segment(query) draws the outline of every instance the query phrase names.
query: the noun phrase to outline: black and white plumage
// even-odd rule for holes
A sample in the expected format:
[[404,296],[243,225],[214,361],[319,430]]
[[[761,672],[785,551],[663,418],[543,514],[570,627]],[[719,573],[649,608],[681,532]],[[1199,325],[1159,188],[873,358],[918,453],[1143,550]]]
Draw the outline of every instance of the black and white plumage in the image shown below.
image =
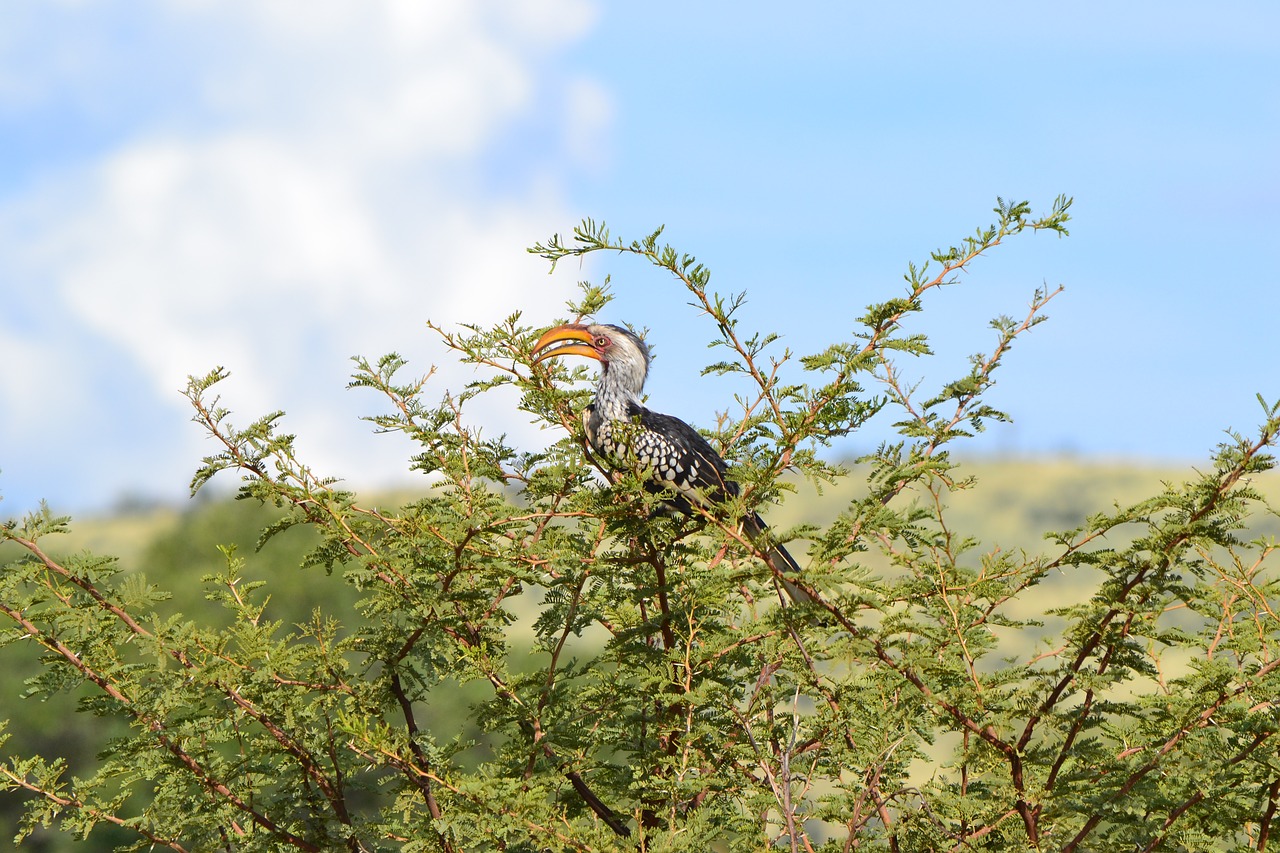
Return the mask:
[[[695,506],[711,509],[739,491],[738,485],[728,477],[728,465],[697,430],[678,418],[645,408],[640,398],[650,363],[649,349],[639,337],[619,326],[600,324],[568,324],[548,330],[534,345],[535,362],[562,355],[577,355],[595,359],[602,365],[594,401],[583,414],[586,436],[593,451],[614,468],[641,473],[653,489],[673,493],[669,501],[683,513]],[[750,511],[740,520],[744,533],[766,552],[771,567],[793,601],[811,601],[813,597],[787,579],[798,575],[801,569],[785,548],[769,540],[767,526],[757,512]]]

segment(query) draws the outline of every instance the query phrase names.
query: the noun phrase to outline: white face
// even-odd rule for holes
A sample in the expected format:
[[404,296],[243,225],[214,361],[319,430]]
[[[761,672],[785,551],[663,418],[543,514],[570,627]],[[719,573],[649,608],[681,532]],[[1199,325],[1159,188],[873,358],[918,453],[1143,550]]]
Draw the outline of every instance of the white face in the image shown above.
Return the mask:
[[649,357],[647,349],[639,339],[625,330],[615,326],[603,324],[593,324],[586,328],[593,338],[591,345],[599,354],[600,359],[616,380],[620,381],[629,389],[638,394],[642,388],[647,376]]

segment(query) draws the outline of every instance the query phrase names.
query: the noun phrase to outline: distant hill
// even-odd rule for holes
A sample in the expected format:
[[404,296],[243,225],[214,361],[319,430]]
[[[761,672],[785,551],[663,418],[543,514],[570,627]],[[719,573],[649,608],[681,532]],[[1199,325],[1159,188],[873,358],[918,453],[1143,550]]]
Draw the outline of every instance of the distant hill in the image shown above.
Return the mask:
[[[951,496],[950,517],[956,527],[1002,547],[1039,548],[1044,531],[1067,529],[1083,523],[1087,515],[1143,499],[1157,492],[1163,482],[1180,482],[1196,475],[1192,465],[1155,464],[1065,456],[1052,458],[979,458],[962,460],[959,474],[976,478],[975,488]],[[147,506],[118,513],[73,519],[71,534],[61,544],[68,549],[115,555],[127,564],[146,551],[149,545],[191,523],[222,502],[198,500],[178,506]],[[826,524],[861,491],[857,473],[849,480],[820,494],[803,482],[780,506],[762,508],[773,526],[782,527],[803,523]],[[214,513],[233,530],[246,523],[251,526],[275,513],[241,504],[242,510]],[[1255,485],[1280,507],[1280,472],[1272,471],[1255,479]],[[371,496],[379,505],[388,506],[414,499],[412,494],[379,494]],[[1259,519],[1259,533],[1280,535],[1280,519]]]
[[[1089,515],[1136,502],[1159,493],[1164,482],[1179,483],[1197,476],[1192,465],[1154,464],[1064,456],[1052,458],[981,458],[962,460],[958,475],[977,478],[973,488],[950,496],[949,522],[953,528],[975,536],[988,545],[1037,551],[1044,547],[1043,533],[1070,529],[1083,524]],[[822,524],[831,520],[859,491],[859,479],[856,475],[837,488],[827,488],[821,496],[804,485],[780,507],[765,510],[772,525],[783,527],[804,522]],[[1255,479],[1254,484],[1275,506],[1280,507],[1280,472],[1272,471]],[[1280,536],[1280,518],[1256,518],[1256,534]],[[1204,471],[1208,463],[1201,463],[1195,467]]]

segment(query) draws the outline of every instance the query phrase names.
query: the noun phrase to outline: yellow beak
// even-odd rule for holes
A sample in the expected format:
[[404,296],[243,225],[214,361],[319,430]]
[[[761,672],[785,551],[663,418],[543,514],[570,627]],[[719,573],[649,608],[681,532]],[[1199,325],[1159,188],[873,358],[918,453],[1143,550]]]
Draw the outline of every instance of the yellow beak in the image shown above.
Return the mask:
[[[594,339],[584,324],[568,324],[550,329],[540,337],[533,347],[534,363],[540,362],[544,359],[566,355],[578,355],[602,361],[601,354],[591,345]],[[544,352],[538,353],[554,343],[580,341],[584,343],[567,343]]]

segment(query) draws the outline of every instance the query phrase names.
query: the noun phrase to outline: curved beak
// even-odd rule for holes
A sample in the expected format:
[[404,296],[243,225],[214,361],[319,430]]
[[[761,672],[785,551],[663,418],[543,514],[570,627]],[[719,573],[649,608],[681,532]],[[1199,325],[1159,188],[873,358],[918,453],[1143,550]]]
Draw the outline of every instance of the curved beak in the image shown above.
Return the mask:
[[[595,359],[599,361],[603,360],[598,352],[591,344],[594,339],[584,324],[568,324],[550,329],[540,337],[533,347],[534,359],[535,364],[545,359],[565,355],[577,355]],[[545,352],[539,352],[554,344],[563,342],[563,345],[550,349]]]

